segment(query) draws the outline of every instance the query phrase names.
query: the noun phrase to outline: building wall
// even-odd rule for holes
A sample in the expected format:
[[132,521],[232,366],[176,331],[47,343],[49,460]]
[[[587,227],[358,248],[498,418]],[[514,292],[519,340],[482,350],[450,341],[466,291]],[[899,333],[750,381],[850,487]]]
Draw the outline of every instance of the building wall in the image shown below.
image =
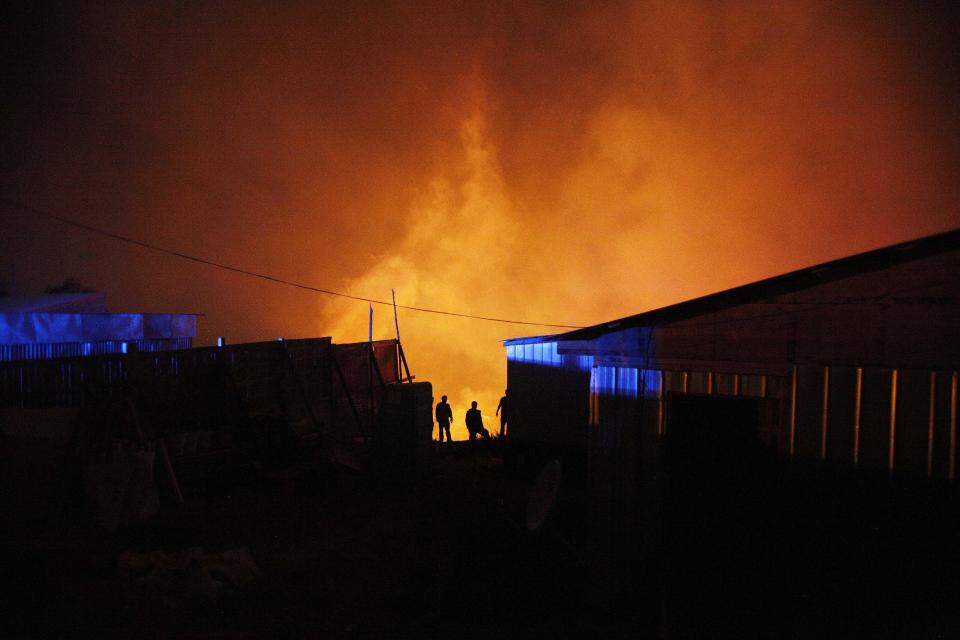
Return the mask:
[[508,430],[509,437],[564,447],[584,446],[590,393],[590,371],[592,358],[587,356],[561,356],[555,342],[542,343],[511,346],[507,348],[507,386],[509,391],[511,412]]
[[[587,392],[589,422],[599,426],[604,408],[618,413],[618,403],[598,398],[624,394],[605,380],[635,378],[640,398],[656,387],[657,428],[662,436],[664,401],[668,394],[696,394],[764,398],[769,416],[762,421],[764,442],[783,455],[920,476],[954,479],[956,470],[957,375],[960,359],[960,251],[953,251],[830,282],[800,291],[652,327],[635,327],[609,333],[594,340],[557,343],[557,354],[564,363],[576,357],[593,359],[589,377],[584,370],[560,374],[555,363],[522,363],[508,357],[508,384],[524,389],[528,400],[517,403],[518,436],[540,440],[567,439],[585,423],[578,403]],[[552,406],[564,406],[562,415],[549,413]]]
[[140,314],[17,312],[13,313],[0,313],[0,361],[24,360],[122,353],[125,349],[151,352],[166,350],[191,348],[196,332],[196,316],[191,314]]
[[956,369],[960,363],[960,253],[955,251],[891,267],[882,271],[846,278],[804,290],[659,326],[654,329],[647,357],[663,360],[681,360],[747,362],[771,364],[807,364],[936,369]]

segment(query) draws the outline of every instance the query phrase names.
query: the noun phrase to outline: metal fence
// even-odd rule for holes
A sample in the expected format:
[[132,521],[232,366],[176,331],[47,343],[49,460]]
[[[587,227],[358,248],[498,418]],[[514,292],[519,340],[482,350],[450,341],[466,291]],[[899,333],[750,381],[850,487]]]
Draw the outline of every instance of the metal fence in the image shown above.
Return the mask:
[[135,351],[142,352],[150,352],[187,349],[192,347],[192,337],[177,338],[126,340],[117,340],[85,342],[39,343],[9,344],[0,344],[0,362],[24,360],[34,360],[123,353]]
[[65,407],[91,408],[113,399],[130,399],[157,433],[228,431],[241,421],[256,418],[283,420],[299,433],[316,432],[346,439],[367,434],[381,402],[383,384],[398,381],[397,341],[335,345],[327,338],[253,343],[152,352],[116,353],[78,357],[0,362],[0,407],[16,408]]

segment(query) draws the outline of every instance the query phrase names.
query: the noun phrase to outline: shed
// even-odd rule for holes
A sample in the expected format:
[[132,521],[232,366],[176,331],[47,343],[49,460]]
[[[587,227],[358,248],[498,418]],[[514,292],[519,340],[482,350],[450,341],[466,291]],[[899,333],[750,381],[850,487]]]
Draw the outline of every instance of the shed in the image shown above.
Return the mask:
[[108,313],[103,294],[94,293],[56,294],[37,296],[13,296],[0,298],[0,361],[29,360],[122,353],[132,350],[149,352],[190,348],[196,333],[197,314],[167,313]]
[[756,432],[766,445],[782,454],[855,466],[952,479],[956,476],[957,372],[960,367],[960,229],[809,267],[696,299],[561,334],[505,340],[512,406],[511,437],[571,448],[632,437],[633,430],[662,436],[689,411],[685,408],[695,401],[699,411],[719,411],[733,398],[747,401],[756,413]]
[[[807,544],[807,529],[834,532],[832,561],[841,564],[863,542],[895,521],[916,523],[932,517],[914,493],[946,485],[948,499],[956,476],[958,370],[960,366],[960,229],[828,262],[677,304],[564,333],[505,340],[511,414],[508,435],[517,448],[563,459],[565,491],[579,497],[580,537],[594,592],[601,598],[659,598],[658,589],[673,589],[687,597],[691,583],[701,583],[703,601],[735,601],[729,585],[748,583],[759,552],[770,575],[788,575],[820,552]],[[942,529],[942,522],[930,522],[932,532]]]

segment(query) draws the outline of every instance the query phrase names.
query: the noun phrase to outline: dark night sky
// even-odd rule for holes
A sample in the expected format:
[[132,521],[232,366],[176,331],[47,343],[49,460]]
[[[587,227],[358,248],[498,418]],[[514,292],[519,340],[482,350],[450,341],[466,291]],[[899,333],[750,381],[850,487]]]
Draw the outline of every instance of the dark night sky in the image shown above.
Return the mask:
[[[960,28],[949,3],[636,3],[604,3],[601,9],[573,3],[270,3],[14,3],[6,3],[2,28],[4,115],[0,156],[4,196],[181,251],[323,287],[386,299],[394,286],[401,302],[504,317],[582,324],[606,320],[839,256],[958,226],[960,193]],[[17,289],[28,294],[71,275],[106,292],[114,310],[203,312],[201,343],[223,333],[234,341],[332,334],[339,342],[365,338],[366,305],[335,301],[156,255],[3,208],[0,262],[17,264]],[[501,338],[545,331],[402,314],[413,365],[449,392],[457,408],[477,396],[488,407],[503,385]],[[386,309],[378,312],[378,336],[390,335]]]

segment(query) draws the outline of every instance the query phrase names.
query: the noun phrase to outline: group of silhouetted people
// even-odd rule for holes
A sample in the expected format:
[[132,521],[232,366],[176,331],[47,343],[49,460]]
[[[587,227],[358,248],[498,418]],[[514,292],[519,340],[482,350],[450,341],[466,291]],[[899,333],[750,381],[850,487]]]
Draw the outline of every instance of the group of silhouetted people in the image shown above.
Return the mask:
[[[448,443],[452,441],[450,426],[453,420],[453,412],[447,401],[447,396],[443,395],[440,402],[436,404],[435,415],[438,426],[438,439],[441,445],[444,441],[444,432]],[[486,439],[490,438],[490,433],[484,426],[481,413],[477,401],[472,401],[471,408],[466,411],[465,422],[468,432],[470,441],[474,441],[478,436]],[[509,390],[506,390],[497,407],[496,414],[500,416],[500,437],[505,437],[509,422]]]

